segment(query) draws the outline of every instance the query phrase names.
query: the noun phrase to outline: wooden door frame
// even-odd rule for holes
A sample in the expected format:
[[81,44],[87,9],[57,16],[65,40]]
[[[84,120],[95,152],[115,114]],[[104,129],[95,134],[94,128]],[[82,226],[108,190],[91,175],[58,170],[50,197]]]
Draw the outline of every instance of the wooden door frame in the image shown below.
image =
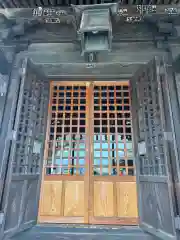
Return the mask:
[[[99,218],[99,220],[93,220],[93,185],[94,181],[101,180],[99,181],[110,182],[108,181],[115,182],[117,181],[122,182],[131,182],[132,180],[136,183],[136,176],[112,176],[97,176],[93,176],[92,172],[93,160],[93,138],[94,130],[93,132],[94,122],[92,121],[93,117],[93,105],[94,107],[93,88],[95,86],[103,86],[122,85],[130,85],[130,80],[121,81],[121,80],[117,81],[111,80],[113,81],[91,81],[89,80],[85,81],[50,81],[50,94],[48,112],[48,121],[46,133],[46,141],[45,145],[46,147],[49,139],[48,127],[50,123],[50,114],[52,103],[53,85],[70,86],[76,85],[77,86],[86,86],[86,100],[87,98],[86,107],[87,105],[86,114],[86,122],[87,130],[86,135],[87,139],[86,148],[85,169],[84,182],[84,203],[85,201],[84,210],[84,224],[90,224],[92,223],[97,224],[127,224],[125,220],[115,220],[110,223],[106,220],[103,220],[103,218]],[[45,162],[44,160],[42,172],[43,170],[41,185],[41,189],[40,198],[41,200],[43,184],[46,177],[45,174]],[[45,146],[44,155],[44,159],[47,159],[48,150]],[[39,201],[39,210],[38,219],[40,222],[40,215],[41,201]],[[62,174],[61,179],[68,180],[70,179],[69,176],[63,176]],[[58,180],[58,176],[51,176],[54,180]],[[74,180],[79,178],[75,176],[71,176]],[[132,218],[132,224],[134,225],[136,221]]]

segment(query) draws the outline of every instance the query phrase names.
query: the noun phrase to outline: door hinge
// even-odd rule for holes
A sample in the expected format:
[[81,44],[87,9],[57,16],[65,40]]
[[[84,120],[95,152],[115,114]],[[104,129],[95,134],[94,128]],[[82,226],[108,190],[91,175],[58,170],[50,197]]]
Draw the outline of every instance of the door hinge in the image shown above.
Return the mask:
[[164,140],[169,141],[173,141],[173,133],[171,132],[164,132]]
[[0,212],[0,225],[2,225],[4,221],[4,213],[2,212]]
[[15,142],[16,139],[17,131],[13,130],[10,132],[9,131],[8,138],[10,140],[14,140]]
[[157,67],[157,71],[159,75],[163,75],[165,72],[164,67],[165,66],[161,65]]
[[175,228],[178,230],[180,230],[180,216],[176,216],[175,219]]

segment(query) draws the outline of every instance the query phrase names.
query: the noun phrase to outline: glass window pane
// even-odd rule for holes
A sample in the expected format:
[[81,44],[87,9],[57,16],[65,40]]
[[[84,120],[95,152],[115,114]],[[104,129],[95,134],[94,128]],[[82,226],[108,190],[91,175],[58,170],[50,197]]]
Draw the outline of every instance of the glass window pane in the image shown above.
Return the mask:
[[94,165],[100,165],[100,159],[98,159],[94,158]]
[[133,166],[134,165],[134,161],[132,160],[128,160],[128,166]]
[[97,157],[95,158],[100,157],[100,151],[94,151],[94,157]]
[[121,158],[123,158],[125,155],[124,151],[120,151],[119,149],[118,153],[118,157]]
[[111,174],[112,176],[116,176],[117,174],[117,169],[116,168],[112,168],[111,170]]
[[79,175],[84,175],[85,173],[85,168],[80,168],[79,171]]
[[126,143],[126,148],[128,149],[132,149],[133,148],[132,143]]
[[70,151],[63,151],[63,156],[64,158],[68,158],[69,152]]
[[79,157],[85,157],[85,151],[83,150],[84,151],[79,151]]
[[94,149],[100,149],[100,143],[94,143]]
[[127,154],[128,157],[133,157],[133,152],[132,151],[128,151]]
[[108,143],[102,143],[102,149],[108,149]]
[[105,176],[109,175],[109,169],[107,168],[102,168],[102,175]]
[[126,173],[126,169],[124,168],[120,168],[119,173],[121,175],[128,175]]
[[62,160],[58,158],[56,159],[55,160],[54,164],[57,165],[61,165],[62,161]]
[[85,144],[84,143],[80,143],[79,146],[80,149],[85,149]]
[[100,175],[100,168],[94,168],[93,173],[95,175]]
[[118,149],[124,149],[125,147],[124,143],[120,142],[118,142]]
[[104,157],[108,158],[108,151],[102,150],[102,157]]
[[108,166],[109,164],[108,158],[106,159],[102,159],[102,165],[104,166]]
[[66,165],[65,166],[67,165],[68,167],[68,159],[62,159],[62,165]]

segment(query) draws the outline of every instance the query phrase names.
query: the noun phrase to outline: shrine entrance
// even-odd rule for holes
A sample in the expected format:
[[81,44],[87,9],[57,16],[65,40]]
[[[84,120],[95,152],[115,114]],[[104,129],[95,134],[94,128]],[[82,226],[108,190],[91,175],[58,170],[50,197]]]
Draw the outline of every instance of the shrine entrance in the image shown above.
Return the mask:
[[[9,134],[5,140],[7,168],[5,174],[3,191],[0,208],[2,221],[0,236],[11,236],[18,232],[40,223],[70,223],[134,225],[139,224],[142,229],[162,239],[175,240],[179,229],[178,221],[179,211],[179,175],[175,178],[179,165],[177,154],[178,137],[179,131],[175,130],[179,125],[173,122],[178,119],[179,108],[173,104],[176,103],[174,85],[172,77],[172,66],[167,65],[163,58],[156,57],[146,64],[142,65],[129,81],[116,80],[108,81],[87,81],[83,82],[67,81],[50,82],[28,58],[23,61],[22,71],[18,71],[16,92],[13,83],[10,88],[10,96],[8,100],[13,107],[9,120]],[[47,109],[49,98],[49,112]]]
[[133,146],[131,116],[131,103],[129,81],[105,82],[71,82],[51,82],[51,89],[49,111],[49,119],[45,152],[42,187],[40,205],[39,218],[39,222],[68,223],[112,224],[134,225],[138,223],[137,198],[136,189],[135,162],[133,154]]

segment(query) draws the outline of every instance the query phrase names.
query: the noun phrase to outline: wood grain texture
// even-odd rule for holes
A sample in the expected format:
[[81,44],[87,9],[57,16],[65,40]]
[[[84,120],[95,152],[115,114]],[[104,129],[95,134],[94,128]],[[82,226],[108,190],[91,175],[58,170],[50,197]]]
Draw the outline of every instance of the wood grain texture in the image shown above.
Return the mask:
[[64,190],[65,194],[64,209],[64,216],[67,217],[77,217],[84,216],[84,182],[74,182],[68,181],[66,182],[65,183]]
[[[84,163],[85,173],[84,175],[78,175],[77,173],[73,175],[67,174],[64,175],[59,173],[48,175],[46,175],[44,171],[43,179],[39,220],[40,222],[61,223],[73,223],[96,224],[138,225],[136,186],[136,176],[128,175],[128,167],[126,163],[126,175],[120,175],[118,154],[116,156],[117,168],[117,175],[111,175],[111,164],[107,166],[109,175],[103,175],[103,169],[100,165],[100,171],[102,175],[96,175],[92,172],[94,160],[94,130],[95,126],[93,118],[94,118],[94,106],[98,105],[94,103],[93,92],[94,86],[98,87],[115,85],[128,87],[129,82],[113,82],[109,83],[105,82],[89,82],[85,81],[81,82],[52,82],[52,87],[57,94],[64,91],[58,87],[68,87],[71,91],[71,96],[73,96],[73,90],[75,86],[78,96],[81,96],[79,87],[86,87],[85,93],[86,99],[86,103],[80,104],[86,106],[86,110],[83,111],[86,124],[84,135],[85,145],[84,149],[85,155]],[[77,104],[70,98],[69,106],[71,107],[70,113],[77,113],[77,111],[71,109]],[[81,120],[78,114],[77,130],[77,134],[80,134],[80,130]],[[72,167],[71,155],[69,151],[68,158],[68,170]],[[108,144],[108,152],[111,152],[110,143],[110,139],[107,138]],[[56,111],[54,110],[51,112],[56,115],[53,119],[57,122],[57,117]],[[73,119],[71,119],[69,125],[74,127]],[[117,132],[118,134],[118,119],[115,123]],[[107,120],[107,127],[111,126],[110,120]],[[54,103],[50,103],[50,105],[58,106],[57,101]],[[54,141],[57,141],[55,137],[56,129],[53,133]],[[115,139],[117,147],[118,145],[118,135]],[[104,150],[101,144],[100,150],[101,154]],[[76,167],[79,168],[79,161],[76,162]],[[64,122],[64,115],[59,119]],[[73,145],[69,144],[71,150],[74,149]],[[110,136],[110,129],[106,131]],[[100,132],[100,137],[102,140],[102,132]],[[70,135],[72,135],[72,129],[70,130]],[[64,137],[64,130],[62,130],[62,134]],[[100,129],[103,125],[100,122]],[[48,150],[50,146],[52,145],[47,145]],[[126,92],[126,87],[124,91],[122,88],[122,91]],[[116,149],[117,154],[119,149]],[[110,95],[110,89],[108,90]],[[108,103],[108,109],[110,104]],[[108,96],[108,101],[110,101]]]
[[138,217],[137,204],[137,197],[136,182],[118,182],[116,183],[117,195],[117,209],[118,217]]
[[130,225],[134,226],[139,224],[139,218],[134,217],[136,218],[119,217],[92,217],[90,218],[90,222],[91,224],[100,225],[98,224],[103,225],[125,225],[123,226],[127,225],[130,226]]
[[61,209],[61,204],[62,186],[62,181],[54,181],[48,182],[44,181],[42,189],[41,198],[41,202],[40,207],[41,205],[40,211],[40,215],[43,216],[62,216]]
[[113,195],[114,197],[113,190],[113,183],[109,182],[94,182],[94,194],[93,192],[94,198],[94,216],[99,216],[110,217],[114,216],[114,206]]
[[84,217],[65,217],[49,216],[39,216],[38,221],[40,223],[54,223],[67,224],[65,223],[74,224],[83,224],[84,222]]

